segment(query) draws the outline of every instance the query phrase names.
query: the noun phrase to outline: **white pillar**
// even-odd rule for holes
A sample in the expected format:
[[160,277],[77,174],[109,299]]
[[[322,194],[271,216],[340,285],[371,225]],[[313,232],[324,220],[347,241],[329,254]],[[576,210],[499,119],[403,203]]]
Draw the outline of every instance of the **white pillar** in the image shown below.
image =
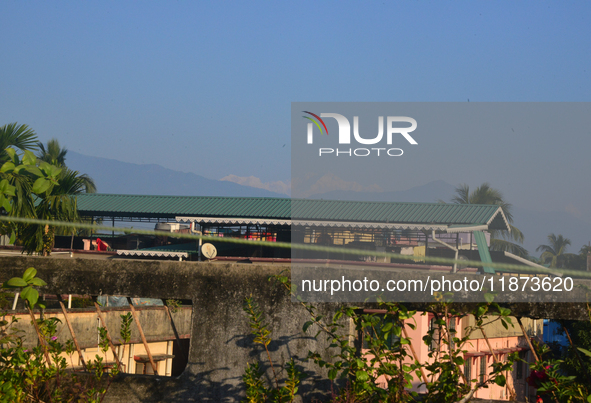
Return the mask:
[[[167,376],[171,376],[172,370],[172,358],[168,358],[165,362],[165,375]],[[173,342],[168,340],[167,345],[166,354],[168,355],[172,355],[173,351]]]

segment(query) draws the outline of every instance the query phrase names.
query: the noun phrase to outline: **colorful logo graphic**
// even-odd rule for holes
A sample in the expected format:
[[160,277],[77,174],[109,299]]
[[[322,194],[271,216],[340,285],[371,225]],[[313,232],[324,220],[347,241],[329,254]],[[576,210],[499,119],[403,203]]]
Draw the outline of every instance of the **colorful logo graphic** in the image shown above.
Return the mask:
[[305,118],[309,120],[315,124],[319,129],[321,134],[323,134],[323,131],[318,122],[319,121],[322,125],[324,128],[326,132],[326,135],[328,135],[328,131],[326,126],[323,120],[317,115],[311,112],[305,111],[302,112],[310,115],[316,118],[318,121],[315,120],[307,116],[302,116]]

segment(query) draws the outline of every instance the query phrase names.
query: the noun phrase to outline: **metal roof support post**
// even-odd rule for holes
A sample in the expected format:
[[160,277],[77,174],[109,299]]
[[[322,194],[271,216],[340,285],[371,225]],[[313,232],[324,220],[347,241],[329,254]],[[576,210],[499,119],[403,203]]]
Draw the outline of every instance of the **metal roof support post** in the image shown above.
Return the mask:
[[179,351],[182,354],[186,357],[188,357],[181,343],[179,334],[176,327],[169,308],[166,304],[164,304],[165,310],[168,316],[173,332],[175,336],[175,340],[177,344]]
[[[455,251],[455,260],[457,261],[458,257],[458,253],[459,253],[458,249],[453,247],[446,243],[436,238],[435,234],[435,230],[432,230],[432,237],[435,242],[439,243],[452,250]],[[455,262],[454,263],[452,273],[456,273],[457,271],[457,262]]]

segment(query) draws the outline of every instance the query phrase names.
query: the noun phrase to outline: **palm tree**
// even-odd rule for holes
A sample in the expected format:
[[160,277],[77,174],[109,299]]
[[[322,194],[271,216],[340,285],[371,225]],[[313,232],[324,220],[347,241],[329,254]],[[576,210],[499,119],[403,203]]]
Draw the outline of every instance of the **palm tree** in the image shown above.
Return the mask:
[[55,166],[61,167],[65,166],[65,158],[68,150],[65,148],[61,148],[57,139],[53,138],[47,142],[47,147],[41,142],[37,143],[39,150],[36,156],[41,160],[47,162]]
[[[48,141],[46,146],[40,142],[37,143],[39,150],[36,157],[43,161],[44,161],[61,168],[66,167],[65,161],[68,150],[61,147],[57,139],[53,138]],[[89,193],[96,193],[96,186],[92,178],[85,174],[79,174],[79,178],[84,188],[84,192]]]
[[[27,217],[35,217],[34,208],[34,200],[32,194],[32,184],[31,177],[24,171],[20,171],[13,169],[21,164],[21,157],[16,153],[19,152],[35,150],[37,146],[37,136],[34,130],[25,124],[19,124],[15,122],[0,127],[0,164],[3,168],[0,174],[0,180],[4,181],[14,188],[14,195],[11,199],[9,213],[6,209],[2,208],[2,214],[7,214],[12,216]],[[16,234],[17,225],[12,223],[4,222],[0,224],[0,234]]]
[[465,184],[460,185],[455,189],[456,195],[452,198],[452,202],[458,204],[476,204],[497,205],[501,207],[509,224],[510,232],[495,230],[490,230],[491,236],[491,242],[490,249],[494,251],[506,251],[524,257],[528,256],[527,250],[517,243],[523,243],[524,239],[523,233],[517,228],[513,226],[512,205],[505,201],[501,192],[491,187],[490,184],[486,182],[471,192],[469,186]]
[[572,244],[569,238],[565,238],[561,235],[556,236],[553,232],[548,237],[549,245],[541,245],[536,248],[536,251],[542,251],[540,259],[545,263],[550,263],[550,267],[557,268],[563,268],[565,260],[568,254],[566,254],[566,248]]
[[[47,220],[51,220],[75,222],[80,221],[77,208],[76,195],[86,192],[87,186],[85,181],[78,171],[74,171],[64,166],[58,177],[58,184],[53,186],[41,195],[39,195],[39,200],[35,210],[37,218]],[[56,232],[54,226],[44,225],[27,225],[23,231],[23,250],[28,253],[43,252],[44,255],[49,254],[53,245],[54,237]],[[60,227],[60,233],[67,234],[72,234],[74,229],[70,228]]]
[[[56,139],[49,140],[46,146],[37,141],[37,137],[34,131],[26,125],[10,124],[0,127],[0,166],[4,167],[0,173],[0,180],[14,187],[14,195],[11,199],[10,211],[2,212],[13,216],[65,221],[79,221],[75,195],[85,192],[90,193],[97,191],[94,182],[89,176],[67,168],[65,164],[66,148],[62,149]],[[4,224],[0,225],[0,233],[16,235],[18,241],[23,244],[24,251],[28,253],[41,252],[48,253],[53,243],[55,231],[53,227],[40,225]],[[42,177],[48,185],[35,189],[34,182]],[[52,172],[50,182],[49,177],[45,177],[47,168]],[[36,159],[32,152],[40,148]],[[67,233],[73,233],[70,229]]]

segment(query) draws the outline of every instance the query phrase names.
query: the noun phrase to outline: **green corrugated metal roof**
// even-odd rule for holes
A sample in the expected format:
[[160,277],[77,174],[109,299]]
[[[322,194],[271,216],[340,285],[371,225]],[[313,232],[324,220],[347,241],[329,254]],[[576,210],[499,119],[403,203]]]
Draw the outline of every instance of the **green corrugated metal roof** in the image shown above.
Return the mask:
[[108,215],[140,217],[167,217],[172,218],[183,215],[201,215],[217,217],[227,217],[225,216],[255,218],[259,217],[268,218],[289,218],[291,214],[290,199],[280,198],[256,198],[222,197],[192,196],[155,196],[133,195],[103,194],[80,194],[78,198],[78,209],[82,215]]
[[266,218],[287,219],[403,223],[424,223],[429,224],[460,225],[489,224],[490,229],[507,229],[506,221],[498,206],[490,205],[468,205],[437,203],[379,202],[344,201],[273,198],[210,197],[206,196],[155,196],[100,194],[83,194],[78,196],[78,207],[81,215],[88,216],[147,217],[172,218],[179,216],[223,217],[242,218]]

